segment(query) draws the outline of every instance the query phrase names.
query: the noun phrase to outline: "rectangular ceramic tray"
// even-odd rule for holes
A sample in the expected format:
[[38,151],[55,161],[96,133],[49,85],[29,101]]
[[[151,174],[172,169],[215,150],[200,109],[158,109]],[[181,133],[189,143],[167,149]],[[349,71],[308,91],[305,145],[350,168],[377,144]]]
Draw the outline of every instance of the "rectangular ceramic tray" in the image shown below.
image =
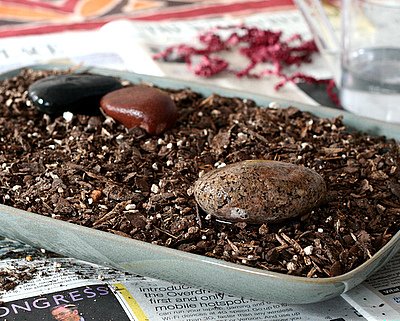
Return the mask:
[[[359,284],[396,254],[400,247],[400,231],[395,235],[383,248],[364,264],[345,274],[335,277],[318,279],[292,276],[249,267],[168,248],[84,227],[2,205],[0,205],[0,235],[63,255],[117,268],[141,275],[226,293],[260,300],[300,304],[317,302],[329,299],[344,293]],[[134,74],[134,73],[95,68],[90,68],[90,72],[114,76],[134,82],[149,82],[164,88],[189,88],[205,95],[215,93],[225,96],[247,98],[252,99],[261,106],[266,106],[272,101],[277,101],[283,108],[292,105],[321,117],[334,117],[340,114],[344,115],[344,121],[347,126],[377,135],[383,135],[400,140],[400,126],[367,119],[338,110],[319,106],[315,107],[287,101],[277,100],[261,95],[250,94],[227,89],[168,79]],[[37,65],[33,69],[67,68],[67,66]],[[17,74],[20,70],[15,70],[0,76],[3,79]]]

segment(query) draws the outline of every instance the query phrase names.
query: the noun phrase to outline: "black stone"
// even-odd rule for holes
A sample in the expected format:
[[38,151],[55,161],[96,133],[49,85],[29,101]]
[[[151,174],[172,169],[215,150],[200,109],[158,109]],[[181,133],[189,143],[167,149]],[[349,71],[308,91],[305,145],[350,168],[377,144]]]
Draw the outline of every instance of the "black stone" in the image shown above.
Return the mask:
[[28,88],[28,94],[34,105],[41,112],[53,115],[60,114],[67,111],[78,114],[82,114],[91,115],[99,113],[100,99],[106,94],[112,91],[122,88],[121,82],[115,77],[90,74],[76,74],[72,75],[62,75],[46,77],[35,82]]

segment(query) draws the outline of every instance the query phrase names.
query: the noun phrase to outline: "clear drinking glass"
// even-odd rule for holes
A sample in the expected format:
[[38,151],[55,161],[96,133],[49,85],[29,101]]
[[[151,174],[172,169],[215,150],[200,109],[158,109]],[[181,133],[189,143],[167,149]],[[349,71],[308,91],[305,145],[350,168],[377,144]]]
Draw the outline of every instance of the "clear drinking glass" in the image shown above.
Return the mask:
[[340,93],[341,102],[344,108],[354,113],[381,120],[400,123],[400,1],[370,0],[342,0],[341,74]]
[[400,123],[400,0],[341,0],[340,5],[340,13],[341,17],[340,32],[332,26],[331,21],[325,11],[322,0],[294,0],[309,26],[314,38],[321,53],[325,58],[333,73],[337,87],[339,88],[341,104],[348,111],[368,117],[390,122]]

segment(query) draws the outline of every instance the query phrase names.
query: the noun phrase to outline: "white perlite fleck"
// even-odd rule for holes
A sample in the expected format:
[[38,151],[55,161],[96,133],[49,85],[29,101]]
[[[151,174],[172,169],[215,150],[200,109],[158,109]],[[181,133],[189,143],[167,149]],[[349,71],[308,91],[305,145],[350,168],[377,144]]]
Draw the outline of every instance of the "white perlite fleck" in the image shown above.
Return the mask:
[[151,186],[151,192],[155,193],[155,194],[159,193],[160,189],[158,185],[154,184]]
[[313,246],[311,245],[308,246],[303,249],[305,255],[311,255],[313,252]]
[[125,210],[129,211],[132,210],[136,209],[136,205],[134,204],[128,204],[125,206]]
[[74,114],[73,116],[73,113],[67,111],[63,113],[63,117],[66,122],[71,122],[73,118]]

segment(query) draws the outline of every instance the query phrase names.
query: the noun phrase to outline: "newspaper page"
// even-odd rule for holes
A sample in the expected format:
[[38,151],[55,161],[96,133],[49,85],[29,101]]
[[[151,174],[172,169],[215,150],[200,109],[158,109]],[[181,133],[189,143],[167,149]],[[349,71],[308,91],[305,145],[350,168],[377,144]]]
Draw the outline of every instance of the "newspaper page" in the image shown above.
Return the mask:
[[381,269],[360,285],[342,296],[346,300],[359,311],[363,311],[363,315],[369,320],[400,320],[400,254],[398,254],[393,258]]
[[64,63],[82,65],[95,66],[119,70],[126,69],[125,64],[120,54],[101,39],[100,34],[96,31],[81,31],[79,32],[68,32],[40,35],[35,35],[4,38],[0,38],[0,73],[26,66],[36,64],[42,64],[52,62]]
[[[111,320],[162,321],[166,320],[189,321],[218,320],[242,321],[271,320],[292,321],[297,320],[362,321],[366,319],[341,297],[336,298],[322,303],[305,305],[290,305],[258,301],[211,291],[130,274],[108,268],[69,258],[48,258],[28,255],[25,259],[9,259],[0,261],[0,277],[3,288],[0,299],[0,320]],[[5,284],[11,280],[9,291],[4,291]],[[71,314],[71,319],[65,317]]]
[[332,321],[381,321],[386,320],[393,321],[400,320],[400,312],[398,308],[400,283],[400,253],[376,274],[353,290],[339,297],[320,303],[301,305],[274,303],[249,299],[180,284],[176,284],[152,278],[144,277],[70,258],[53,257],[43,250],[36,249],[24,244],[6,239],[0,241],[0,321],[11,320],[62,320],[55,314],[67,312],[63,305],[68,305],[85,320],[120,320],[155,321],[159,320],[196,321],[210,320],[251,321],[264,320],[287,321],[302,320],[319,321],[323,320]]

